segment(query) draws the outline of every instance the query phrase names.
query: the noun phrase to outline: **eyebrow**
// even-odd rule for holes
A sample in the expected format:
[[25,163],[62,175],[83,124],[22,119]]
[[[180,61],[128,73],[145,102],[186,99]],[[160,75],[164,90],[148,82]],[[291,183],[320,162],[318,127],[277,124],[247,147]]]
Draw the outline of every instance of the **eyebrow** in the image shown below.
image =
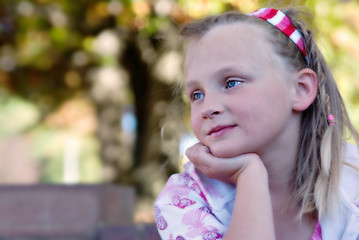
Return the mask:
[[214,73],[214,76],[217,77],[222,76],[226,74],[241,74],[242,76],[243,72],[243,67],[238,65],[229,65],[225,67],[220,69]]
[[[217,78],[227,74],[235,74],[246,75],[248,74],[244,74],[243,67],[238,65],[234,65],[233,63],[233,65],[229,65],[222,68],[213,73],[213,74],[211,77]],[[186,81],[185,88],[189,88],[197,84],[197,80],[193,79]]]
[[186,81],[185,88],[186,89],[190,88],[196,85],[197,85],[197,81],[195,80],[188,80],[190,81]]

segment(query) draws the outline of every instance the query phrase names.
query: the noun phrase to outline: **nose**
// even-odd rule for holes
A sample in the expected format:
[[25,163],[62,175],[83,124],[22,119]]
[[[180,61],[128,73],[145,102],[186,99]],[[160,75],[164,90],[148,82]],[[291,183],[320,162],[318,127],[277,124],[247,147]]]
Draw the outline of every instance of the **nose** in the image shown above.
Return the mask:
[[208,95],[206,95],[204,102],[204,104],[202,110],[202,117],[205,119],[211,119],[220,114],[224,111],[223,110],[220,103],[217,98],[208,98]]
[[202,116],[204,119],[210,118],[208,119],[211,119],[215,117],[213,116],[220,114],[220,113],[221,112],[210,109],[205,110],[207,111],[203,111]]

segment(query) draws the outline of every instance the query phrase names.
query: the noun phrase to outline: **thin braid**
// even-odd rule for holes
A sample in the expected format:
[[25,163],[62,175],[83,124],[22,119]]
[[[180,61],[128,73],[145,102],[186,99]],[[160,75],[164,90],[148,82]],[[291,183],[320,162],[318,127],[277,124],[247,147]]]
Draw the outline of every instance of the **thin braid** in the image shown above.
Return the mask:
[[[307,49],[309,62],[308,67],[312,69],[316,72],[318,79],[318,90],[316,99],[312,105],[311,117],[307,118],[308,114],[304,112],[302,128],[306,128],[307,123],[306,119],[311,123],[309,128],[313,131],[303,135],[302,147],[299,151],[305,153],[302,159],[298,159],[297,169],[301,169],[310,165],[314,174],[306,173],[311,177],[306,180],[307,184],[304,183],[303,190],[299,191],[297,196],[302,203],[301,214],[316,209],[320,217],[324,215],[338,200],[340,172],[342,161],[342,136],[344,133],[342,121],[343,115],[346,115],[343,101],[340,95],[328,66],[318,47],[315,43],[313,33],[306,29],[304,25],[294,19],[292,19],[297,28],[302,32]],[[333,126],[329,124],[327,118],[329,114],[333,114],[336,118],[337,124]],[[300,185],[304,176],[297,175],[295,186],[301,188]],[[311,147],[307,145],[316,146]]]

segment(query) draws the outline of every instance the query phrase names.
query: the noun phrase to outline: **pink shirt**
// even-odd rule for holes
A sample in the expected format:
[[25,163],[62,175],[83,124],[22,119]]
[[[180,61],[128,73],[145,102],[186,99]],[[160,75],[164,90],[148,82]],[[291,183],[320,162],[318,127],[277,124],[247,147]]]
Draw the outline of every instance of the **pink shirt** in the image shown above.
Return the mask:
[[[167,240],[181,240],[185,239],[200,240],[211,240],[222,239],[230,222],[236,190],[234,185],[229,184],[213,179],[209,178],[197,171],[192,163],[187,163],[183,173],[172,175],[159,195],[154,207],[154,211],[157,227],[162,239]],[[318,222],[311,240],[322,240],[321,233],[321,228]]]
[[321,227],[319,223],[319,220],[316,225],[314,233],[311,239],[312,240],[322,240],[322,236]]

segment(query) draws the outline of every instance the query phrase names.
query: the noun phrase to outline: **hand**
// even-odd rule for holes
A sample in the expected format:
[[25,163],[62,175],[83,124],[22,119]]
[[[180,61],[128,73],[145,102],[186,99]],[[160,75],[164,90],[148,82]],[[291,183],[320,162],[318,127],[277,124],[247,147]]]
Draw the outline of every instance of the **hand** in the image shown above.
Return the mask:
[[220,158],[216,157],[211,153],[209,148],[201,143],[198,143],[187,149],[186,154],[189,159],[196,167],[199,170],[208,177],[216,179],[227,182],[232,184],[236,184],[239,175],[250,165],[254,163],[259,163],[264,169],[264,166],[261,160],[257,154],[252,153],[242,154],[236,157],[230,158]]

